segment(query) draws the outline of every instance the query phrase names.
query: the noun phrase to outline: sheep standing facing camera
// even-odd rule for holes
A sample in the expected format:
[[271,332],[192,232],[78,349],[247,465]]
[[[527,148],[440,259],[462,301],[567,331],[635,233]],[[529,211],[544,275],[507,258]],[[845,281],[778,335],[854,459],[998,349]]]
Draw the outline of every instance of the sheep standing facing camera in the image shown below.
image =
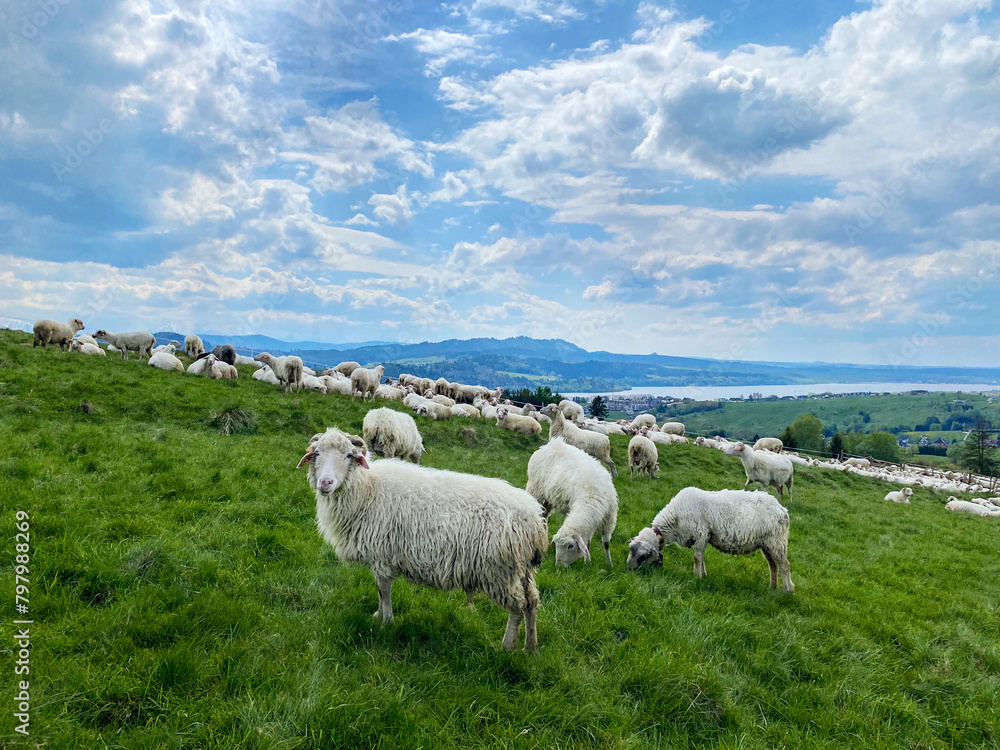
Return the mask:
[[631,438],[628,447],[629,465],[632,474],[646,475],[652,478],[656,478],[659,469],[658,460],[658,453],[655,443],[642,435],[637,435]]
[[384,623],[394,622],[390,588],[397,577],[442,590],[462,589],[469,599],[480,590],[509,612],[502,646],[510,652],[517,646],[522,621],[525,626],[525,651],[537,651],[536,621],[539,598],[534,575],[544,556],[548,542],[545,520],[535,498],[501,480],[422,467],[391,458],[368,463],[361,438],[331,428],[312,437],[298,467],[308,466],[308,481],[316,496],[318,529],[342,562],[360,562],[371,570],[376,580],[380,603],[374,615]]

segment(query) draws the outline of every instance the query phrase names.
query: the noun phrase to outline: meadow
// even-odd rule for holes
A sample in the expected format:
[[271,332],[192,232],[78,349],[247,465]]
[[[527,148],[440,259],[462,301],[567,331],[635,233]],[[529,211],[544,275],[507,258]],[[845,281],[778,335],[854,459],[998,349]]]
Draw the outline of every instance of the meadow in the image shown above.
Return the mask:
[[[359,433],[366,407],[349,397],[290,394],[251,379],[246,367],[237,382],[207,380],[130,362],[31,349],[29,335],[0,331],[0,498],[6,548],[0,556],[4,671],[13,663],[14,511],[30,513],[31,736],[13,734],[13,679],[5,676],[0,745],[35,748],[230,748],[272,750],[355,748],[993,748],[1000,746],[999,534],[995,521],[945,512],[942,495],[918,489],[910,507],[882,502],[892,486],[837,472],[797,467],[789,548],[796,593],[769,590],[767,566],[760,555],[734,557],[707,550],[707,579],[693,577],[691,550],[667,549],[662,568],[626,570],[627,541],[680,489],[692,484],[708,489],[743,487],[744,473],[737,459],[695,446],[660,446],[660,478],[631,479],[627,465],[627,438],[611,438],[621,505],[610,570],[601,560],[556,570],[551,550],[540,570],[539,653],[504,653],[499,645],[507,613],[480,595],[470,611],[461,592],[441,592],[397,581],[394,588],[395,625],[383,627],[370,617],[378,601],[372,575],[363,567],[341,564],[315,531],[315,500],[297,463],[311,435],[332,424]],[[527,461],[538,442],[477,420],[430,421],[418,416],[430,466],[499,477],[524,487]]]

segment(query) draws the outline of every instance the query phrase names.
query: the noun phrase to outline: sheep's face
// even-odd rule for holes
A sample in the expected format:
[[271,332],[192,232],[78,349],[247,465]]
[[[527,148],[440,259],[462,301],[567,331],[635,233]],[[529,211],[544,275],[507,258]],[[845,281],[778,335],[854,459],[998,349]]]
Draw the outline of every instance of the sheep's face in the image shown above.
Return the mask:
[[568,567],[578,560],[583,557],[587,563],[591,562],[589,550],[586,541],[579,536],[574,537],[568,536],[561,536],[557,534],[553,541],[556,552],[556,564]]
[[84,329],[84,325],[81,319],[75,318],[70,321],[70,326],[77,331]]
[[107,331],[103,329],[98,329],[93,335],[95,339],[106,339],[108,335]]
[[724,447],[723,451],[726,455],[737,456],[741,455],[746,450],[746,446],[741,442],[733,444],[729,444]]
[[308,446],[307,451],[298,464],[298,469],[309,463],[308,480],[312,488],[319,493],[328,496],[332,494],[344,483],[350,472],[358,466],[368,469],[365,446],[362,438],[344,433],[334,428],[329,428],[326,433],[314,435]]
[[629,555],[627,561],[627,568],[634,570],[642,566],[662,564],[661,539],[652,528],[643,528],[638,535],[629,540]]

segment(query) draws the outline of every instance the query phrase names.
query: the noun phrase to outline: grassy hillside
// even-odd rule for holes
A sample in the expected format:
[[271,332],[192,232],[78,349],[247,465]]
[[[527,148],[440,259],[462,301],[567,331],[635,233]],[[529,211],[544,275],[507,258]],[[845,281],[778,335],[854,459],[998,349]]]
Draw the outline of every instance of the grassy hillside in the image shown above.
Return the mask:
[[724,429],[729,436],[777,435],[800,414],[812,412],[820,419],[827,430],[874,432],[878,430],[894,430],[901,426],[908,432],[931,417],[937,418],[942,424],[955,415],[978,413],[1000,425],[1000,403],[988,403],[987,395],[964,393],[932,393],[915,395],[863,396],[800,400],[766,400],[738,402],[718,402],[721,408],[702,411],[705,405],[692,402],[669,408],[668,415],[682,419],[690,430],[702,434],[714,434]]
[[[626,543],[678,489],[693,483],[708,489],[743,486],[743,472],[737,460],[694,446],[661,447],[660,479],[629,479],[624,438],[612,439],[622,511],[613,543],[614,569],[599,562],[556,570],[551,552],[537,575],[542,598],[538,655],[506,654],[499,648],[506,613],[480,595],[472,612],[459,592],[441,592],[396,581],[395,625],[382,628],[371,617],[378,597],[367,569],[342,565],[314,529],[314,498],[297,463],[310,435],[330,424],[359,431],[365,407],[348,398],[307,393],[289,397],[242,374],[236,383],[156,371],[143,364],[32,350],[25,335],[0,332],[0,491],[5,549],[0,570],[5,635],[14,616],[13,520],[17,508],[31,513],[31,741],[12,734],[12,680],[5,680],[1,733],[5,746],[63,748],[451,748],[961,748],[998,747],[1000,701],[997,524],[944,512],[940,496],[918,490],[910,507],[882,502],[888,485],[808,468],[797,473],[789,553],[796,594],[767,590],[767,567],[761,556],[731,557],[708,550],[706,580],[693,578],[691,551],[669,548],[662,568],[633,573],[625,569]],[[425,465],[502,477],[522,486],[534,441],[476,421],[434,423],[417,418],[428,449]],[[249,432],[223,436],[214,415],[238,406],[256,419]],[[1,647],[9,670],[13,640],[4,636]]]

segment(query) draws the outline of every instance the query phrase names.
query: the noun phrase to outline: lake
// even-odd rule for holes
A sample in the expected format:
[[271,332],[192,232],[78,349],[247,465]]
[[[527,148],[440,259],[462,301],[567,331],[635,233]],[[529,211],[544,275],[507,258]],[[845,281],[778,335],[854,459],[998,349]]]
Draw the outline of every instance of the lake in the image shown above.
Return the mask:
[[596,395],[610,396],[637,395],[669,396],[679,398],[692,398],[696,400],[711,400],[723,398],[745,398],[754,392],[767,396],[798,396],[830,392],[838,394],[863,392],[884,393],[899,393],[914,390],[923,390],[933,392],[971,392],[1000,391],[1000,384],[900,383],[821,383],[812,384],[725,386],[646,387],[641,386],[628,390],[603,393],[565,393],[566,398],[583,397],[589,399]]

